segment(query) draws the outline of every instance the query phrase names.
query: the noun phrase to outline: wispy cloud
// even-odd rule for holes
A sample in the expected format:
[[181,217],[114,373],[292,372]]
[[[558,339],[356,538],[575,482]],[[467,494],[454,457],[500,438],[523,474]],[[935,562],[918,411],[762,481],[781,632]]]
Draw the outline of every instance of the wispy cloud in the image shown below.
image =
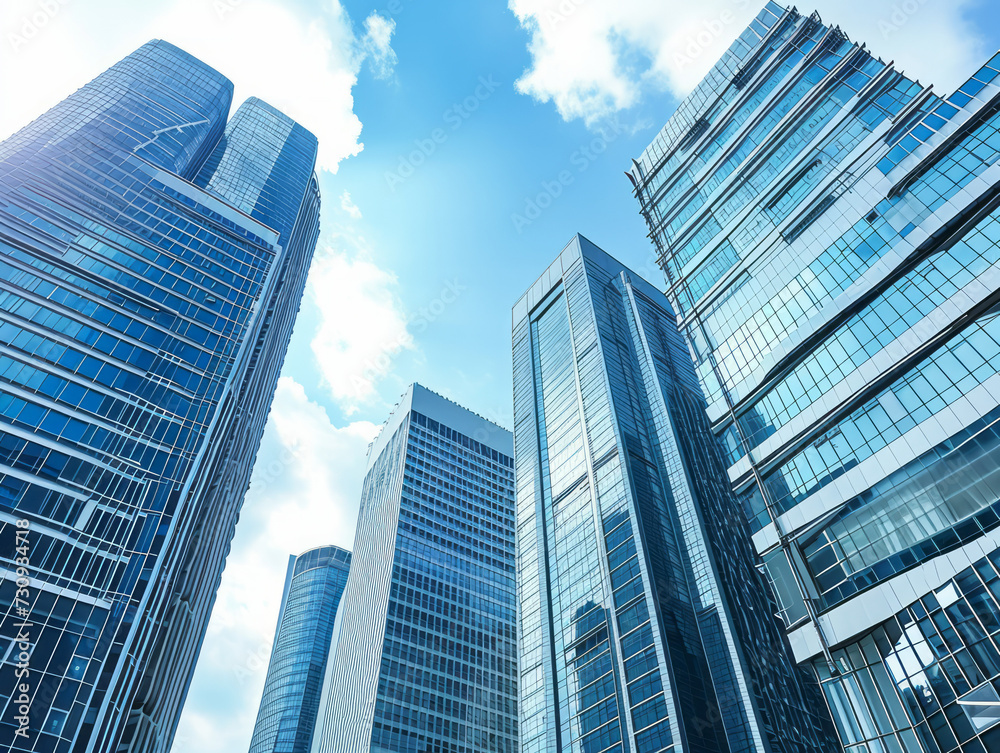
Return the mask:
[[353,201],[349,192],[346,190],[342,192],[340,199],[340,207],[345,212],[353,219],[357,220],[362,218],[362,213],[359,207]]
[[360,405],[374,397],[377,383],[388,373],[394,356],[415,346],[407,325],[408,318],[397,293],[398,284],[394,275],[378,266],[365,249],[353,252],[327,249],[318,254],[311,271],[307,291],[310,301],[320,312],[321,322],[311,341],[312,350],[331,395],[347,414],[357,412]]
[[[517,82],[518,90],[542,102],[552,102],[565,120],[582,119],[590,125],[638,104],[646,91],[667,91],[679,97],[689,93],[765,3],[747,0],[706,0],[696,3],[679,0],[652,3],[647,0],[509,0],[509,6],[529,35],[530,66]],[[979,36],[965,18],[975,0],[947,2],[879,0],[819,0],[798,9],[806,14],[817,8],[827,23],[841,26],[853,39],[867,43],[874,53],[893,60],[909,74],[949,92],[975,70],[985,54]]]
[[362,47],[367,54],[370,66],[376,78],[385,79],[392,76],[397,62],[397,56],[391,45],[391,39],[396,26],[395,20],[385,18],[374,12],[368,16],[364,22],[365,32],[362,42]]
[[366,420],[335,427],[324,409],[308,398],[302,385],[288,377],[280,379],[252,481],[222,580],[212,618],[173,749],[185,753],[230,753],[248,748],[261,695],[278,612],[288,556],[322,544],[351,548],[368,444],[379,428]]

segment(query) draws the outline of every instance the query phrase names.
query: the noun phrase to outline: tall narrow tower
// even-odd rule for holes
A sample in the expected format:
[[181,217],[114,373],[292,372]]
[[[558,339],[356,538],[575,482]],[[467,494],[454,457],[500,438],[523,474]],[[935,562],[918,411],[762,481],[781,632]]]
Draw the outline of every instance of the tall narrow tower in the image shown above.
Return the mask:
[[443,753],[517,753],[517,646],[515,620],[513,445],[511,433],[415,383],[404,395],[369,450],[351,568],[334,631],[333,646],[312,753],[394,753],[401,750]]
[[314,172],[317,142],[309,132],[258,99],[247,100],[227,124],[233,85],[220,74],[174,46],[156,40],[145,45],[0,145],[0,561],[6,567],[0,589],[0,641],[6,661],[0,668],[0,751],[168,751],[221,576],[318,235],[319,193]]
[[297,556],[290,556],[275,635],[260,705],[249,749],[249,753],[308,753],[312,741],[331,644],[334,623],[349,571],[351,553],[334,546],[314,548]]
[[567,753],[577,751],[720,753],[826,753],[840,749],[815,678],[794,666],[767,583],[756,569],[747,523],[725,476],[721,446],[709,430],[703,397],[672,312],[664,295],[581,236],[576,236],[513,308],[514,399],[518,520],[518,571],[522,753]]

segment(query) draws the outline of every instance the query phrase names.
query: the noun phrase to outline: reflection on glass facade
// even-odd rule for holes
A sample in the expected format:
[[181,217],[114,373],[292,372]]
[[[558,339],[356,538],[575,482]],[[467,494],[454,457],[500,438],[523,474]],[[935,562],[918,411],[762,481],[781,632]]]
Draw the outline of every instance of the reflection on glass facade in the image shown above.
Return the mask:
[[309,753],[312,740],[335,619],[347,579],[351,557],[351,553],[332,545],[309,550],[300,555],[290,557],[273,645],[260,706],[249,749],[250,753]]
[[793,663],[768,584],[758,570],[740,505],[726,479],[723,447],[705,420],[705,402],[673,314],[663,294],[578,235],[513,308],[513,341],[517,502],[521,752],[654,753],[667,750],[705,753],[834,751],[839,747],[816,680]]
[[677,111],[629,171],[705,394],[713,431],[726,443],[730,479],[743,505],[797,659],[818,671],[847,751],[884,753],[1000,750],[1000,743],[986,731],[997,710],[992,664],[975,664],[993,649],[985,633],[950,622],[963,608],[946,607],[931,618],[930,592],[1000,546],[1000,211],[996,196],[1000,173],[1000,55],[995,56],[949,96],[912,81],[821,20],[769,3]]
[[369,450],[350,574],[337,617],[312,753],[518,753],[513,452],[511,433],[416,384],[404,395]]
[[1000,750],[1000,563],[1000,552],[995,550],[987,557],[981,557],[951,578],[850,643],[832,651],[837,674],[822,671],[828,698],[843,726],[841,732],[850,750],[965,751],[984,753]]
[[[151,41],[0,145],[0,558],[4,572],[0,590],[0,751],[168,751],[187,691],[305,282],[318,231],[319,193],[313,171],[317,145],[312,135],[260,100],[247,100],[227,124],[233,85],[220,74],[167,42]],[[20,662],[28,659],[28,734],[19,734]]]

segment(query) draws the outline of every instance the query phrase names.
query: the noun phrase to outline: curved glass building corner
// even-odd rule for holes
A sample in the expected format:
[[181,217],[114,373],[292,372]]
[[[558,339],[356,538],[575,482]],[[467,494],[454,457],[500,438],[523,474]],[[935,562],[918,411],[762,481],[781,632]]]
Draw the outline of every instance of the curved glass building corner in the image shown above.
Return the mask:
[[349,571],[351,553],[334,546],[323,546],[290,557],[275,637],[260,706],[250,746],[250,753],[308,753],[312,740],[335,619]]
[[780,601],[780,611],[795,659],[818,674],[845,750],[902,753],[977,753],[1000,750],[1000,633],[997,565],[1000,560],[1000,124],[1000,52],[987,60],[955,92],[939,92],[908,77],[819,18],[771,2],[762,10],[632,165],[630,177],[666,277],[667,293],[696,363],[712,429],[728,446],[728,476],[748,518],[754,547]]

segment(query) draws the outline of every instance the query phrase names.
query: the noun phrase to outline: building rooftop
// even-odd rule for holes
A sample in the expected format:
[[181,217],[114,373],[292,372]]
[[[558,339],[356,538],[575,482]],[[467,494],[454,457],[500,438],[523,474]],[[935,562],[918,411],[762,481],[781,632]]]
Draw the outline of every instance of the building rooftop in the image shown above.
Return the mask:
[[428,389],[417,383],[413,383],[406,390],[368,449],[368,466],[371,466],[411,410],[437,421],[464,435],[509,457],[513,457],[513,434],[508,430],[441,395]]

